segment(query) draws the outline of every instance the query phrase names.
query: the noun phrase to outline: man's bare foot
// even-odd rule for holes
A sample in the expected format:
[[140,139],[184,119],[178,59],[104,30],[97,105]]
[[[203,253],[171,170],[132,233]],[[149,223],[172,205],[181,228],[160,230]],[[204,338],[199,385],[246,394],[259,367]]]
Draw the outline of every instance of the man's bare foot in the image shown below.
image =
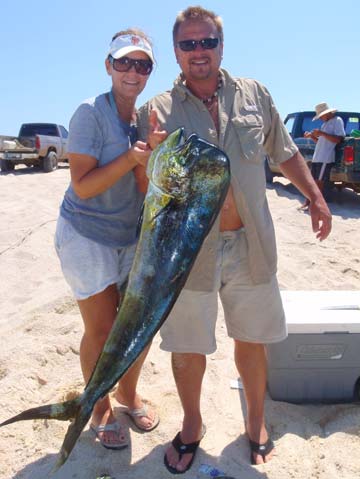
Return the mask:
[[302,205],[297,208],[298,210],[307,211],[309,208],[310,203],[309,201],[305,201]]

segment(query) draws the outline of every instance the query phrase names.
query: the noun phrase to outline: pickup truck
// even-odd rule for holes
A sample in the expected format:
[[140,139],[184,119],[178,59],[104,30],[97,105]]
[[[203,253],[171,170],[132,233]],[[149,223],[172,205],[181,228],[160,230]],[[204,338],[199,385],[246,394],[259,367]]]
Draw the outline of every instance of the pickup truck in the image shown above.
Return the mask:
[[[336,158],[330,174],[330,186],[335,186],[338,190],[347,187],[352,189],[356,192],[360,192],[360,138],[352,137],[352,132],[360,129],[360,112],[349,112],[339,111],[335,113],[342,118],[344,122],[346,137],[336,148]],[[322,121],[320,120],[311,121],[315,115],[315,111],[304,111],[292,113],[287,115],[284,122],[290,134],[310,167],[315,147],[315,142],[309,138],[304,138],[305,131],[310,131],[316,128],[320,128]],[[272,162],[270,158],[266,156],[265,161],[265,174],[267,183],[272,183],[274,176],[282,176],[279,166]]]
[[58,161],[67,161],[67,143],[68,131],[61,125],[50,123],[26,123],[21,126],[18,137],[0,136],[0,163],[1,171],[6,172],[14,170],[15,166],[19,164],[24,164],[27,166],[40,166],[46,172],[50,172],[57,169]]

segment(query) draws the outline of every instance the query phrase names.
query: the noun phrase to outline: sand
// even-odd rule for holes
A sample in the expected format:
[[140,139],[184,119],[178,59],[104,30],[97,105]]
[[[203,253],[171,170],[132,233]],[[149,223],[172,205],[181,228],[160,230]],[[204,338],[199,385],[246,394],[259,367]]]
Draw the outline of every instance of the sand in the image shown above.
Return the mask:
[[[53,245],[54,231],[60,202],[69,179],[69,167],[65,163],[56,171],[47,175],[36,169],[18,168],[13,172],[0,175],[0,282],[1,286],[0,351],[0,420],[33,406],[62,400],[83,387],[79,363],[79,344],[82,332],[82,323],[76,304],[62,275]],[[215,466],[236,479],[307,479],[360,478],[360,413],[358,403],[297,405],[266,398],[267,424],[276,445],[277,454],[269,464],[256,467],[250,466],[248,445],[244,430],[244,408],[243,391],[230,388],[230,382],[238,377],[232,358],[232,342],[227,338],[220,309],[217,328],[218,350],[209,357],[202,395],[202,409],[207,431],[191,470],[182,476],[186,479],[210,477],[198,471],[202,463]],[[320,244],[312,233],[309,214],[297,211],[302,196],[283,178],[267,189],[268,197],[276,228],[279,256],[279,282],[282,290],[360,290],[360,228],[360,196],[348,190],[336,195],[331,207],[333,215],[333,231],[328,240]],[[163,466],[164,447],[178,431],[181,423],[181,410],[170,367],[170,355],[158,349],[160,338],[156,337],[141,376],[139,391],[157,406],[161,419],[159,427],[151,433],[139,434],[125,417],[121,416],[114,401],[115,411],[125,426],[130,438],[130,447],[122,451],[108,451],[95,442],[93,434],[86,427],[68,461],[54,477],[61,478],[92,479],[107,474],[117,479],[158,479],[172,477]],[[45,478],[54,464],[67,427],[66,423],[55,421],[27,421],[8,426],[0,430],[0,477],[4,479],[15,478],[38,479]]]

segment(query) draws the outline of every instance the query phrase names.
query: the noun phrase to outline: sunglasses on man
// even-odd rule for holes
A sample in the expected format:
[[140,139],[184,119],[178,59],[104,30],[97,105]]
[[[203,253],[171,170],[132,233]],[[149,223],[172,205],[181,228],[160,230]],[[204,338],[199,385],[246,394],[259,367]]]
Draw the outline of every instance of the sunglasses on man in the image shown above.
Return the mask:
[[203,38],[205,39],[197,40],[192,40],[190,39],[177,42],[177,45],[182,51],[187,52],[196,50],[197,46],[201,46],[202,49],[207,50],[216,48],[218,46],[219,40],[218,38]]
[[146,76],[150,74],[153,68],[153,64],[151,60],[135,59],[130,58],[126,56],[116,59],[109,55],[109,59],[110,63],[114,69],[118,72],[128,72],[133,66],[138,74]]

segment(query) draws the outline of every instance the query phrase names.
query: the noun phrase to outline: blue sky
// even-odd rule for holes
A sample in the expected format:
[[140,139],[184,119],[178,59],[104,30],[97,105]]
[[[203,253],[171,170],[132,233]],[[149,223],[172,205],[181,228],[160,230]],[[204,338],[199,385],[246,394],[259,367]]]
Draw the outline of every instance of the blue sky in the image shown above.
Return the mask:
[[[196,4],[177,0],[138,1],[92,0],[31,0],[1,0],[0,53],[0,135],[17,135],[21,122],[54,122],[62,124],[67,128],[72,114],[82,100],[108,90],[111,84],[103,66],[111,36],[121,29],[133,26],[141,27],[153,40],[158,65],[139,99],[138,105],[157,93],[170,88],[179,70],[174,58],[171,33],[177,11]],[[283,118],[291,111],[312,109],[317,102],[326,101],[332,106],[343,110],[360,111],[360,66],[358,45],[360,8],[360,0],[348,0],[343,3],[333,0],[304,0],[297,2],[289,0],[232,0],[203,0],[200,5],[213,10],[223,18],[225,38],[223,66],[236,76],[255,78],[265,84],[270,91]]]

